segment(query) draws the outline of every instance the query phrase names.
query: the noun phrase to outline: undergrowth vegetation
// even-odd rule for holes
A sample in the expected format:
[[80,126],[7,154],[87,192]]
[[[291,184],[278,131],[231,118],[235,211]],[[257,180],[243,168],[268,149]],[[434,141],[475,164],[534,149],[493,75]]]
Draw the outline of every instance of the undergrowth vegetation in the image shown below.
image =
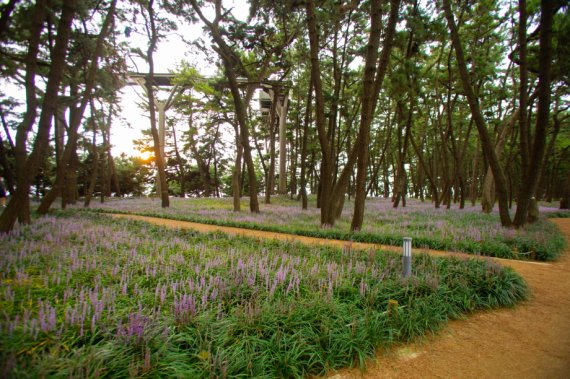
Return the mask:
[[363,364],[376,348],[411,339],[439,329],[449,320],[479,309],[512,306],[527,296],[527,285],[516,273],[489,260],[431,257],[420,253],[413,257],[413,277],[402,278],[400,256],[388,252],[342,250],[283,242],[266,242],[217,234],[203,235],[187,231],[170,230],[135,221],[115,220],[98,214],[63,212],[57,217],[43,217],[0,238],[0,369],[3,377],[264,377],[299,377],[322,374],[334,368]]
[[[171,207],[163,209],[155,199],[129,199],[115,200],[102,204],[92,204],[97,210],[106,212],[131,213],[179,220],[294,234],[314,237],[401,246],[404,237],[412,237],[413,247],[455,251],[504,258],[516,259],[555,260],[563,250],[565,241],[558,229],[544,218],[519,230],[503,228],[497,213],[483,214],[478,206],[464,209],[435,209],[431,203],[409,199],[405,208],[393,209],[390,199],[368,199],[363,230],[353,233],[349,232],[352,209],[352,203],[348,201],[342,216],[333,227],[325,229],[320,227],[320,211],[313,205],[307,210],[302,210],[299,203],[284,197],[273,197],[273,204],[261,204],[261,214],[253,214],[247,211],[233,213],[231,199],[171,199]],[[543,213],[547,215],[554,209],[544,208]]]

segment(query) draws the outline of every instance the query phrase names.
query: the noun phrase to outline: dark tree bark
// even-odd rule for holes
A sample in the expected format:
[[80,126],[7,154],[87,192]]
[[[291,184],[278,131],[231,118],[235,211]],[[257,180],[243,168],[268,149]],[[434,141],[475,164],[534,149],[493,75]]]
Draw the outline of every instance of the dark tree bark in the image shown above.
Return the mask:
[[[538,83],[538,105],[534,137],[532,145],[532,151],[524,140],[529,141],[530,139],[526,117],[520,117],[521,141],[521,156],[527,169],[522,172],[522,181],[517,200],[517,209],[514,222],[516,227],[521,227],[527,223],[536,221],[535,210],[529,216],[529,206],[531,206],[531,200],[535,195],[542,169],[546,144],[546,131],[549,123],[551,95],[550,89],[552,56],[552,30],[553,18],[556,5],[554,1],[541,0],[539,68]],[[524,71],[526,80],[526,61],[521,58],[521,112],[523,112],[522,106],[526,104],[526,83],[525,86],[525,94],[523,94],[522,76]],[[526,26],[526,7],[525,0],[520,0],[521,29],[523,22]],[[524,49],[526,59],[526,49],[525,42],[520,39],[526,40],[526,29],[519,31],[519,43],[524,42],[520,45],[521,53]]]
[[567,174],[565,179],[561,198],[560,203],[560,209],[570,209],[570,169]]
[[[28,136],[36,120],[38,104],[36,83],[37,67],[40,40],[47,11],[47,0],[40,0],[35,3],[32,15],[30,35],[28,42],[28,51],[25,58],[26,72],[24,80],[26,95],[26,111],[16,133],[14,150],[15,160],[15,171],[20,181],[20,173],[25,173],[25,168],[27,156],[27,142]],[[26,195],[18,206],[18,218],[21,223],[30,223],[30,218],[29,201]],[[16,186],[26,185],[18,182]],[[8,230],[12,228],[12,224]]]
[[243,150],[239,130],[239,126],[234,122],[232,124],[235,130],[236,144],[236,157],[232,175],[232,181],[233,203],[233,211],[238,213],[241,209],[241,172],[242,158]]
[[216,14],[214,22],[208,21],[203,14],[196,0],[191,0],[191,4],[194,10],[207,27],[217,47],[216,50],[222,60],[225,73],[228,81],[234,104],[237,121],[240,129],[240,134],[243,151],[243,156],[247,167],[249,183],[250,209],[251,213],[259,213],[258,190],[257,180],[249,140],[249,131],[247,119],[246,105],[243,100],[239,89],[235,67],[235,63],[239,62],[239,58],[235,52],[228,46],[223,38],[218,24],[222,17],[220,0],[216,0]]
[[[376,190],[376,195],[379,195],[379,185],[378,187],[380,169],[385,166],[386,156],[392,140],[393,119],[390,112],[388,110],[388,117],[386,129],[385,134],[385,138],[384,143],[381,149],[377,155],[378,156],[378,160],[375,165],[369,184],[367,188],[367,195],[371,192],[374,187]],[[380,138],[378,135],[377,140],[379,144],[381,140]]]
[[[52,55],[52,59],[47,81],[41,114],[38,122],[37,133],[31,153],[18,173],[18,186],[6,209],[0,216],[0,232],[7,232],[12,230],[20,211],[27,208],[28,212],[20,221],[29,223],[29,191],[32,181],[36,175],[39,167],[45,158],[45,152],[48,146],[52,119],[57,109],[58,94],[62,79],[72,26],[72,22],[76,12],[77,5],[76,0],[64,0],[61,16],[58,24],[56,40]],[[41,34],[42,22],[46,4],[40,1],[36,6],[41,17],[37,21],[35,13],[33,30],[31,38],[30,50],[39,47],[33,40]],[[31,129],[35,118],[36,110],[26,114],[23,124],[24,131]],[[32,100],[36,105],[35,90],[35,73],[36,67],[34,62],[31,73],[32,89],[26,89],[34,92]],[[37,50],[36,53],[29,54],[27,58],[36,59]],[[22,137],[25,141],[28,133]]]
[[364,72],[360,126],[356,146],[358,150],[357,172],[354,211],[350,230],[355,231],[362,229],[366,191],[366,184],[370,138],[370,128],[381,87],[389,61],[399,10],[400,0],[392,0],[390,13],[384,43],[380,57],[378,58],[380,35],[382,30],[381,23],[382,14],[380,1],[371,1],[371,28],[369,42],[367,49]]
[[154,6],[154,0],[150,0],[147,7],[148,17],[146,28],[149,41],[149,45],[147,51],[147,56],[149,67],[149,71],[148,76],[145,81],[145,85],[149,102],[150,117],[151,133],[153,138],[155,159],[157,167],[160,192],[161,202],[161,206],[165,208],[169,207],[169,200],[168,185],[166,175],[164,158],[162,155],[161,143],[157,127],[157,123],[155,105],[155,98],[153,89],[154,79],[154,61],[153,57],[158,41],[158,34],[153,6]]
[[417,158],[419,162],[420,166],[423,170],[423,172],[427,178],[429,183],[432,195],[432,199],[434,200],[436,208],[439,208],[439,194],[438,187],[433,175],[430,167],[426,163],[424,158],[424,154],[422,153],[414,139],[413,135],[410,132],[410,141]]
[[78,176],[79,158],[77,154],[77,143],[75,143],[72,152],[66,172],[64,181],[65,185],[62,192],[62,208],[65,209],[67,205],[72,205],[76,204],[78,196]]
[[95,84],[98,67],[98,61],[103,52],[103,43],[110,29],[114,16],[116,4],[116,0],[114,0],[111,4],[100,33],[97,39],[96,46],[91,56],[91,62],[86,77],[85,88],[79,106],[75,106],[70,109],[70,120],[68,130],[67,142],[57,166],[55,183],[52,188],[43,199],[37,210],[38,214],[46,214],[59,194],[62,194],[62,208],[65,208],[68,201],[72,201],[75,198],[76,186],[71,185],[71,193],[64,194],[63,189],[66,181],[66,177],[73,182],[74,178],[76,184],[76,166],[74,169],[72,158],[77,158],[76,153],[78,132],[84,112],[91,98]]
[[[193,158],[196,160],[200,178],[204,187],[204,196],[210,197],[212,193],[212,188],[210,175],[209,166],[204,160],[198,149],[194,136],[197,131],[193,124],[193,116],[192,112],[189,116],[188,121],[189,126],[188,145],[192,154]],[[176,146],[175,153],[176,151],[177,160],[181,162],[181,157]],[[182,164],[180,162],[180,166],[181,174],[184,170]]]
[[400,200],[402,203],[402,207],[406,207],[407,181],[407,174],[405,168],[405,164],[409,143],[412,124],[413,104],[413,97],[410,97],[410,108],[404,125],[401,120],[403,116],[403,106],[398,103],[398,122],[399,125],[397,133],[398,145],[396,161],[397,164],[393,187],[394,187],[393,206],[395,208],[399,207]]
[[475,206],[478,195],[478,185],[479,171],[478,166],[479,168],[480,152],[480,142],[481,141],[477,140],[477,147],[474,152],[472,168],[471,182],[470,187],[470,194],[471,206]]
[[[365,82],[369,91],[364,90],[362,94],[363,98],[372,94],[368,101],[367,108],[361,112],[361,122],[357,139],[353,147],[349,152],[347,161],[337,181],[333,183],[332,145],[326,130],[325,119],[325,108],[319,56],[319,41],[314,2],[310,0],[306,2],[307,22],[310,44],[311,70],[311,82],[315,91],[316,121],[318,134],[322,155],[320,187],[321,225],[325,226],[334,224],[336,216],[340,214],[346,191],[354,165],[357,161],[361,144],[367,141],[362,138],[369,138],[369,133],[365,137],[367,127],[369,131],[369,125],[388,64],[399,6],[399,1],[395,0],[391,2],[390,20],[386,30],[386,36],[383,49],[375,73],[372,69],[372,84],[368,80],[367,76],[371,73],[370,69],[365,69]],[[380,43],[375,41],[376,35],[376,27],[374,33],[370,35],[372,45]],[[376,65],[377,52],[369,51]],[[360,211],[356,211],[355,206],[356,224],[357,229]],[[374,23],[380,14],[372,12]],[[362,186],[361,197],[365,196],[366,187]],[[371,6],[378,7],[378,2],[374,1]],[[367,172],[362,172],[365,178]]]
[[307,148],[308,141],[309,125],[311,121],[312,107],[312,98],[313,92],[312,85],[309,83],[306,104],[306,109],[304,117],[303,130],[302,144],[301,151],[301,162],[300,185],[300,192],[302,203],[302,209],[306,210],[308,207],[308,200],[306,188]]
[[276,111],[279,92],[275,91],[273,95],[269,116],[268,121],[268,127],[270,142],[270,162],[268,170],[266,182],[265,197],[265,203],[270,204],[271,200],[271,196],[274,192],[275,182],[276,152],[275,140],[276,130]]
[[20,0],[10,0],[5,4],[0,5],[0,40],[3,40],[8,29],[11,16],[14,10],[16,5]]
[[528,197],[526,185],[528,181],[529,169],[529,156],[530,152],[529,143],[529,130],[527,122],[528,90],[527,42],[527,37],[526,33],[528,16],[526,6],[526,0],[519,0],[519,16],[518,39],[519,63],[520,80],[519,89],[519,100],[520,114],[519,121],[521,168],[521,183],[518,193],[517,211],[515,215],[514,222],[514,226],[520,226],[526,223],[528,200],[523,200]]
[[502,227],[511,227],[511,220],[508,207],[508,191],[506,177],[495,152],[492,141],[487,131],[487,127],[480,108],[475,94],[471,85],[464,55],[463,48],[451,9],[449,0],[443,0],[443,7],[449,30],[453,46],[456,54],[457,64],[464,93],[467,99],[473,118],[478,130],[482,145],[483,150],[492,169],[495,181],[499,203],[499,210]]
[[321,225],[331,225],[335,222],[331,220],[331,208],[332,172],[333,166],[331,158],[331,146],[327,136],[325,117],[325,109],[323,89],[321,74],[320,62],[318,54],[319,50],[319,37],[318,33],[314,2],[311,0],[306,1],[307,22],[310,44],[311,78],[311,82],[315,92],[315,117],[317,132],[322,153],[319,187],[319,202],[321,206]]
[[10,164],[8,160],[8,156],[9,152],[13,154],[14,152],[14,145],[9,133],[9,129],[8,124],[5,119],[4,115],[0,110],[0,117],[3,127],[5,131],[9,149],[7,152],[3,140],[0,135],[0,166],[2,167],[7,188],[10,193],[14,193],[15,188],[14,167]]
[[113,186],[114,186],[115,196],[117,197],[121,197],[122,195],[121,193],[120,182],[117,174],[114,160],[110,147],[107,150],[107,159],[110,177],[110,181]]
[[[177,169],[179,176],[180,193],[180,197],[184,198],[186,194],[186,172],[184,167],[184,163],[179,151],[178,145],[178,141],[176,135],[176,128],[172,124],[172,129],[174,145],[175,154],[177,165]],[[207,196],[210,196],[211,191],[210,190],[209,180],[208,183],[204,183],[206,187],[207,191]],[[192,135],[190,139],[191,143],[192,145],[194,141]]]
[[90,174],[89,179],[89,183],[85,192],[84,207],[87,208],[90,206],[91,199],[95,189],[99,167],[99,158],[97,146],[97,123],[93,116],[95,113],[95,107],[92,100],[90,103],[91,107],[91,126],[93,130],[92,147],[91,155],[92,159],[92,165]]

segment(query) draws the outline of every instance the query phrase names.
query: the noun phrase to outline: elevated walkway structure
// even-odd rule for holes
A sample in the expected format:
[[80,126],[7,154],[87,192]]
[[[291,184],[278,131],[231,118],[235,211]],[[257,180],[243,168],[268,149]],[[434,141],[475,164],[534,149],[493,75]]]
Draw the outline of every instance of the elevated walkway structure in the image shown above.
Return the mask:
[[[269,118],[270,109],[272,104],[275,100],[275,94],[278,94],[277,98],[276,111],[279,118],[279,168],[280,172],[279,189],[280,193],[286,193],[286,118],[288,107],[288,90],[290,83],[286,81],[269,80],[253,81],[242,77],[237,78],[239,86],[243,87],[254,86],[261,89],[259,100],[261,113]],[[165,137],[166,111],[173,105],[177,95],[186,88],[174,82],[176,74],[170,73],[155,73],[152,78],[153,82],[153,86],[162,89],[169,89],[169,94],[166,101],[158,100],[155,96],[155,102],[154,106],[158,112],[159,134],[159,143],[161,159],[164,161],[165,157],[164,149],[165,143]],[[149,78],[149,74],[145,73],[129,72],[126,76],[125,81],[125,85],[140,86],[148,98],[146,83]],[[202,77],[195,80],[206,82],[216,88],[226,88],[228,84],[223,77]],[[270,129],[274,126],[270,124]]]

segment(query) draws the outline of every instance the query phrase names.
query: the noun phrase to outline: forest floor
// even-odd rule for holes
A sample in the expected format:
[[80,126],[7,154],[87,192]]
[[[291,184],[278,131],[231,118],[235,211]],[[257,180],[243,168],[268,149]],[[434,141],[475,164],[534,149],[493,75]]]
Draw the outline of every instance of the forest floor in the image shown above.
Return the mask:
[[[512,267],[525,279],[532,291],[529,300],[513,308],[477,312],[463,320],[452,321],[437,334],[425,337],[412,343],[399,345],[384,351],[378,351],[375,359],[370,359],[364,372],[358,369],[344,369],[330,375],[328,379],[377,378],[570,378],[570,249],[568,247],[557,262],[547,263],[497,259],[501,264]],[[142,216],[113,214],[112,217],[137,219],[169,227],[188,229],[204,232],[220,231],[232,235],[241,235],[255,238],[287,240],[311,244],[326,244],[343,248],[364,249],[377,248],[401,251],[398,247],[322,239],[284,234],[202,224]],[[564,219],[551,219],[562,231],[570,245],[570,218]],[[459,255],[461,254],[429,250],[419,250],[435,255]]]

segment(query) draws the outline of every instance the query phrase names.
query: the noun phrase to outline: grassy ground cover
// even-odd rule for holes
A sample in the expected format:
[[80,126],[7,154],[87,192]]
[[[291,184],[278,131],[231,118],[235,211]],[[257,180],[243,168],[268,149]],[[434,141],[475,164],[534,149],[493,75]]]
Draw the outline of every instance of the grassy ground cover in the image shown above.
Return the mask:
[[[401,245],[403,237],[412,237],[414,247],[457,251],[506,258],[548,260],[555,260],[563,249],[565,241],[558,229],[544,218],[538,222],[520,230],[501,228],[498,213],[483,214],[478,207],[471,207],[461,210],[456,207],[435,209],[431,203],[411,199],[405,208],[392,209],[392,203],[387,199],[372,199],[367,201],[363,230],[356,233],[349,233],[352,210],[352,203],[348,201],[342,216],[334,227],[326,229],[320,227],[320,211],[312,204],[309,210],[302,210],[299,203],[284,197],[274,197],[271,205],[261,204],[261,214],[252,214],[248,211],[232,212],[232,199],[171,199],[171,208],[162,209],[158,200],[148,199],[129,199],[115,200],[102,204],[96,203],[91,206],[102,211],[133,213],[167,218],[296,234],[316,237],[358,241],[392,245]],[[540,207],[544,215],[556,210],[555,208]]]
[[57,216],[43,217],[0,238],[0,376],[5,377],[267,377],[300,377],[343,366],[359,364],[378,347],[410,339],[441,328],[447,321],[478,309],[511,306],[527,296],[527,286],[516,273],[491,261],[433,257],[418,254],[414,257],[412,278],[402,278],[399,255],[379,251],[361,252],[278,242],[265,242],[244,238],[231,238],[221,234],[202,235],[191,232],[165,229],[139,222],[110,219],[103,215],[66,211]]

